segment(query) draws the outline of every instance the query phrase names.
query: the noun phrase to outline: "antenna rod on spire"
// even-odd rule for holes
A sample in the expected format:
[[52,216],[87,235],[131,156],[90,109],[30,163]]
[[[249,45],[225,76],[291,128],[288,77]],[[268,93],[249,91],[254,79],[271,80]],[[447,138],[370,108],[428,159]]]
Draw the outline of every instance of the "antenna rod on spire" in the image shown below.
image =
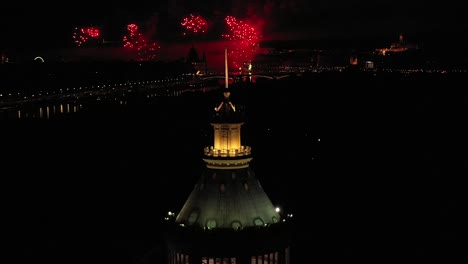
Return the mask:
[[227,90],[228,86],[228,61],[227,56],[228,52],[227,51],[227,46],[225,49],[225,87]]

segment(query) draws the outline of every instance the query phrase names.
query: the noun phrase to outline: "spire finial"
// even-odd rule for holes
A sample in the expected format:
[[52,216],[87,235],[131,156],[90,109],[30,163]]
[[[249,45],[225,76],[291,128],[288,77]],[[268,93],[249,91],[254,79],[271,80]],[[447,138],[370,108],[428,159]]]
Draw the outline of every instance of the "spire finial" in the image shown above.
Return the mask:
[[225,49],[225,87],[227,90],[228,86],[228,61],[227,54],[228,56],[227,46]]

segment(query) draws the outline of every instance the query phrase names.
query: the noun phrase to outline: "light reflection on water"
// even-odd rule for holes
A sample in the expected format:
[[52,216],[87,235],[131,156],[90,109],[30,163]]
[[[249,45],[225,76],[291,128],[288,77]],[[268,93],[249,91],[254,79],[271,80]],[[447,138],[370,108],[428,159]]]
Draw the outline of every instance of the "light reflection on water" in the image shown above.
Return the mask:
[[[107,103],[112,102],[117,103],[121,106],[127,106],[127,100],[130,93],[120,94],[98,95],[81,99],[71,102],[64,102],[59,100],[52,102],[52,101],[37,103],[32,102],[14,106],[0,107],[0,120],[15,119],[48,119],[59,118],[68,115],[80,112],[90,103]],[[203,87],[193,88],[177,89],[149,90],[145,93],[139,94],[139,100],[152,100],[158,97],[174,97],[181,96],[188,93],[199,92],[205,93],[220,88],[216,86],[212,86],[210,87]]]
[[52,103],[52,102],[46,105],[32,105],[16,107],[12,107],[0,109],[1,114],[0,119],[49,119],[79,112],[83,109],[83,105],[80,103]]

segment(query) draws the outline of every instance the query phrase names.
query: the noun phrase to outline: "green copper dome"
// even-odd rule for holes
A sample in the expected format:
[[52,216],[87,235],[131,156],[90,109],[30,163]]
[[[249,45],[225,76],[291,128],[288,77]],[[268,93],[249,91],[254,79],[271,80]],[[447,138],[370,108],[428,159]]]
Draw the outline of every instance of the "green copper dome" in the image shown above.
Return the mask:
[[241,229],[245,227],[263,226],[276,223],[280,221],[280,216],[275,210],[275,208],[250,167],[236,169],[218,169],[206,168],[176,219],[176,223],[188,226],[195,226],[207,229]]

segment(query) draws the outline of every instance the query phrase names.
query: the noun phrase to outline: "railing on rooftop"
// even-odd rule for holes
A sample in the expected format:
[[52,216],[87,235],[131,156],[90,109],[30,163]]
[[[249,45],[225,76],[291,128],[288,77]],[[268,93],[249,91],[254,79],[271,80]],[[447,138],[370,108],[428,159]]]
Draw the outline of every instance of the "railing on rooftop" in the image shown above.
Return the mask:
[[238,157],[247,156],[251,154],[251,147],[249,146],[242,146],[238,149],[216,149],[212,146],[210,146],[204,148],[204,152],[205,156],[218,157]]

